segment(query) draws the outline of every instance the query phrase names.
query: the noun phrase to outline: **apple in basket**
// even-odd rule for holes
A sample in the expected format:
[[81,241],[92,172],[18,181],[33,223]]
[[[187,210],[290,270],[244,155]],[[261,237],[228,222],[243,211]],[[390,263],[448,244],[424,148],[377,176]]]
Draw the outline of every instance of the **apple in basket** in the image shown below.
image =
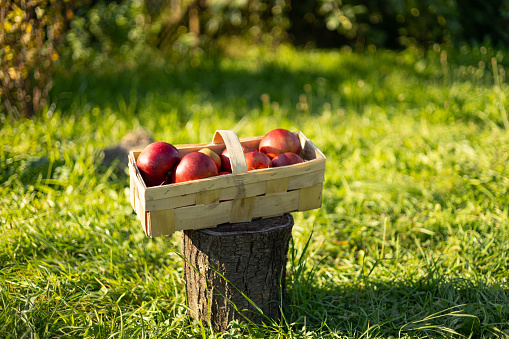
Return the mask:
[[289,131],[285,129],[275,129],[266,134],[260,141],[259,146],[259,151],[268,155],[272,159],[281,153],[290,152],[294,153],[299,154],[301,150],[301,146],[298,138],[294,134]]
[[172,179],[173,183],[187,182],[186,181],[202,179],[218,175],[218,171],[216,165],[212,159],[207,155],[200,152],[192,152],[182,157],[180,162],[176,167],[173,173],[173,177]]
[[222,170],[221,169],[221,157],[216,153],[210,149],[208,148],[203,148],[198,151],[209,156],[214,162],[216,166],[218,171]]
[[287,152],[280,154],[274,158],[273,158],[271,163],[272,167],[277,167],[286,166],[303,162],[303,159],[297,154],[290,152]]
[[[221,157],[222,167],[222,171],[228,172],[232,172],[231,164],[229,154],[229,152],[227,148],[225,148],[222,153],[220,157]],[[242,145],[242,147],[244,154],[251,152],[256,151],[256,149],[245,145]]]
[[248,172],[249,171],[259,169],[267,168],[271,167],[271,159],[265,154],[258,151],[253,151],[255,152],[250,152],[245,154],[246,163]]
[[181,159],[179,151],[171,144],[164,142],[155,142],[148,145],[140,154],[137,159],[136,164],[147,186],[154,186],[169,183],[172,175],[172,172]]

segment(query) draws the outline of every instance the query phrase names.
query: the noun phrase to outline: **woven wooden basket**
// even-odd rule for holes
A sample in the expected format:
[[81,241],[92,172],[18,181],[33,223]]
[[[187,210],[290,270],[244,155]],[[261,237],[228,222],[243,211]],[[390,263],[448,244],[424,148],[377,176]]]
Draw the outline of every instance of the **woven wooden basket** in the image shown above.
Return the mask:
[[196,229],[214,227],[223,223],[249,222],[256,218],[272,217],[295,211],[304,211],[321,207],[326,157],[301,131],[293,133],[299,138],[302,147],[301,156],[306,162],[289,166],[256,170],[248,172],[241,144],[257,148],[262,137],[240,138],[232,131],[220,130],[215,133],[211,144],[175,145],[182,157],[191,152],[207,147],[220,155],[226,146],[229,152],[232,166],[232,174],[224,175],[198,180],[152,187],[147,187],[136,165],[136,161],[142,150],[131,151],[129,155],[130,190],[130,201],[147,235],[151,237],[170,235],[179,230]]

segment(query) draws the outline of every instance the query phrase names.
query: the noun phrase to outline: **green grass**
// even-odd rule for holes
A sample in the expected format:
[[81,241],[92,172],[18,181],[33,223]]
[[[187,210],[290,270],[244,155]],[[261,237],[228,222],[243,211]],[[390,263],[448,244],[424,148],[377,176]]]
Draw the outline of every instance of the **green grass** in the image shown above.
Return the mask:
[[[509,133],[506,128],[509,88],[505,79],[507,52],[465,47],[456,51],[380,51],[360,55],[336,51],[298,51],[283,47],[275,51],[250,49],[241,57],[198,57],[188,62],[174,63],[155,55],[150,64],[104,64],[91,70],[71,69],[55,78],[54,105],[42,118],[12,122],[3,114],[0,119],[0,338],[89,338],[288,337],[292,338],[455,337],[509,337]],[[187,318],[178,233],[170,238],[146,238],[129,203],[127,173],[100,165],[101,150],[117,141],[127,132],[142,125],[158,139],[177,144],[211,141],[215,129],[233,129],[240,136],[261,135],[276,127],[303,131],[328,156],[322,209],[296,214],[288,266],[288,300],[282,322],[260,327],[232,324],[230,332],[223,335]]]

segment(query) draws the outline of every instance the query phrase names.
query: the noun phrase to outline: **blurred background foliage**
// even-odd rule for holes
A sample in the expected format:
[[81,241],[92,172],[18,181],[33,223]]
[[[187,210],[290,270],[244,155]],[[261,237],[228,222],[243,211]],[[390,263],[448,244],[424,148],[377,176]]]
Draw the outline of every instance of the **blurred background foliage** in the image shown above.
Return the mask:
[[72,10],[62,2],[57,2],[50,4],[46,1],[36,1],[0,1],[0,42],[1,46],[0,57],[1,62],[0,75],[1,86],[0,90],[3,106],[16,117],[25,116],[31,116],[34,112],[38,112],[46,103],[48,92],[51,86],[51,64],[58,59],[58,53],[55,47],[63,37],[66,30],[66,24],[72,16]]
[[116,1],[82,0],[75,1],[63,0],[2,0],[0,4],[0,79],[1,111],[6,111],[11,118],[30,117],[48,109],[52,75],[57,69],[70,73],[79,68],[97,68],[107,62],[125,67],[154,57],[154,51],[172,61],[198,56],[204,53],[236,53],[230,46],[240,43],[275,46],[286,43],[305,48],[345,48],[360,52],[379,48],[398,49],[413,47],[427,49],[436,44],[451,48],[467,44],[505,47],[509,45],[509,32],[506,28],[509,17],[509,0],[381,0],[305,0],[301,1],[281,0],[131,0]]

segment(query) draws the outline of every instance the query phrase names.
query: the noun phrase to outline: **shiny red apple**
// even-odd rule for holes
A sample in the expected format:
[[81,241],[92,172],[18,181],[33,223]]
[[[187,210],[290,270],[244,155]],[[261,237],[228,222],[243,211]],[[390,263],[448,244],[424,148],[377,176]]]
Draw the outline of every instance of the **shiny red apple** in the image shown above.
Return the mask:
[[154,142],[146,147],[140,154],[137,159],[136,164],[147,186],[155,186],[167,183],[169,183],[172,173],[172,172],[181,159],[179,152],[173,145],[165,142]]
[[175,169],[173,173],[172,182],[177,183],[206,178],[218,175],[218,171],[216,166],[213,160],[208,156],[200,152],[192,152],[182,157],[180,162]]
[[290,152],[286,152],[281,154],[272,159],[272,167],[277,167],[286,166],[303,162],[303,159],[297,154]]
[[[222,167],[222,171],[230,172],[231,173],[232,171],[230,159],[229,154],[229,152],[227,148],[225,148],[222,153],[220,157],[221,157]],[[244,145],[242,145],[242,147],[244,154],[255,151],[257,149]]]
[[209,156],[214,162],[216,166],[218,171],[222,170],[221,169],[221,157],[216,153],[208,148],[203,148],[198,151]]
[[267,168],[271,167],[271,159],[265,154],[258,151],[253,151],[255,152],[250,152],[245,154],[247,169],[249,171],[259,169]]
[[289,152],[299,154],[301,150],[301,146],[299,140],[296,135],[285,129],[275,129],[265,135],[261,140],[259,146],[259,151],[268,155],[271,159],[282,153]]

